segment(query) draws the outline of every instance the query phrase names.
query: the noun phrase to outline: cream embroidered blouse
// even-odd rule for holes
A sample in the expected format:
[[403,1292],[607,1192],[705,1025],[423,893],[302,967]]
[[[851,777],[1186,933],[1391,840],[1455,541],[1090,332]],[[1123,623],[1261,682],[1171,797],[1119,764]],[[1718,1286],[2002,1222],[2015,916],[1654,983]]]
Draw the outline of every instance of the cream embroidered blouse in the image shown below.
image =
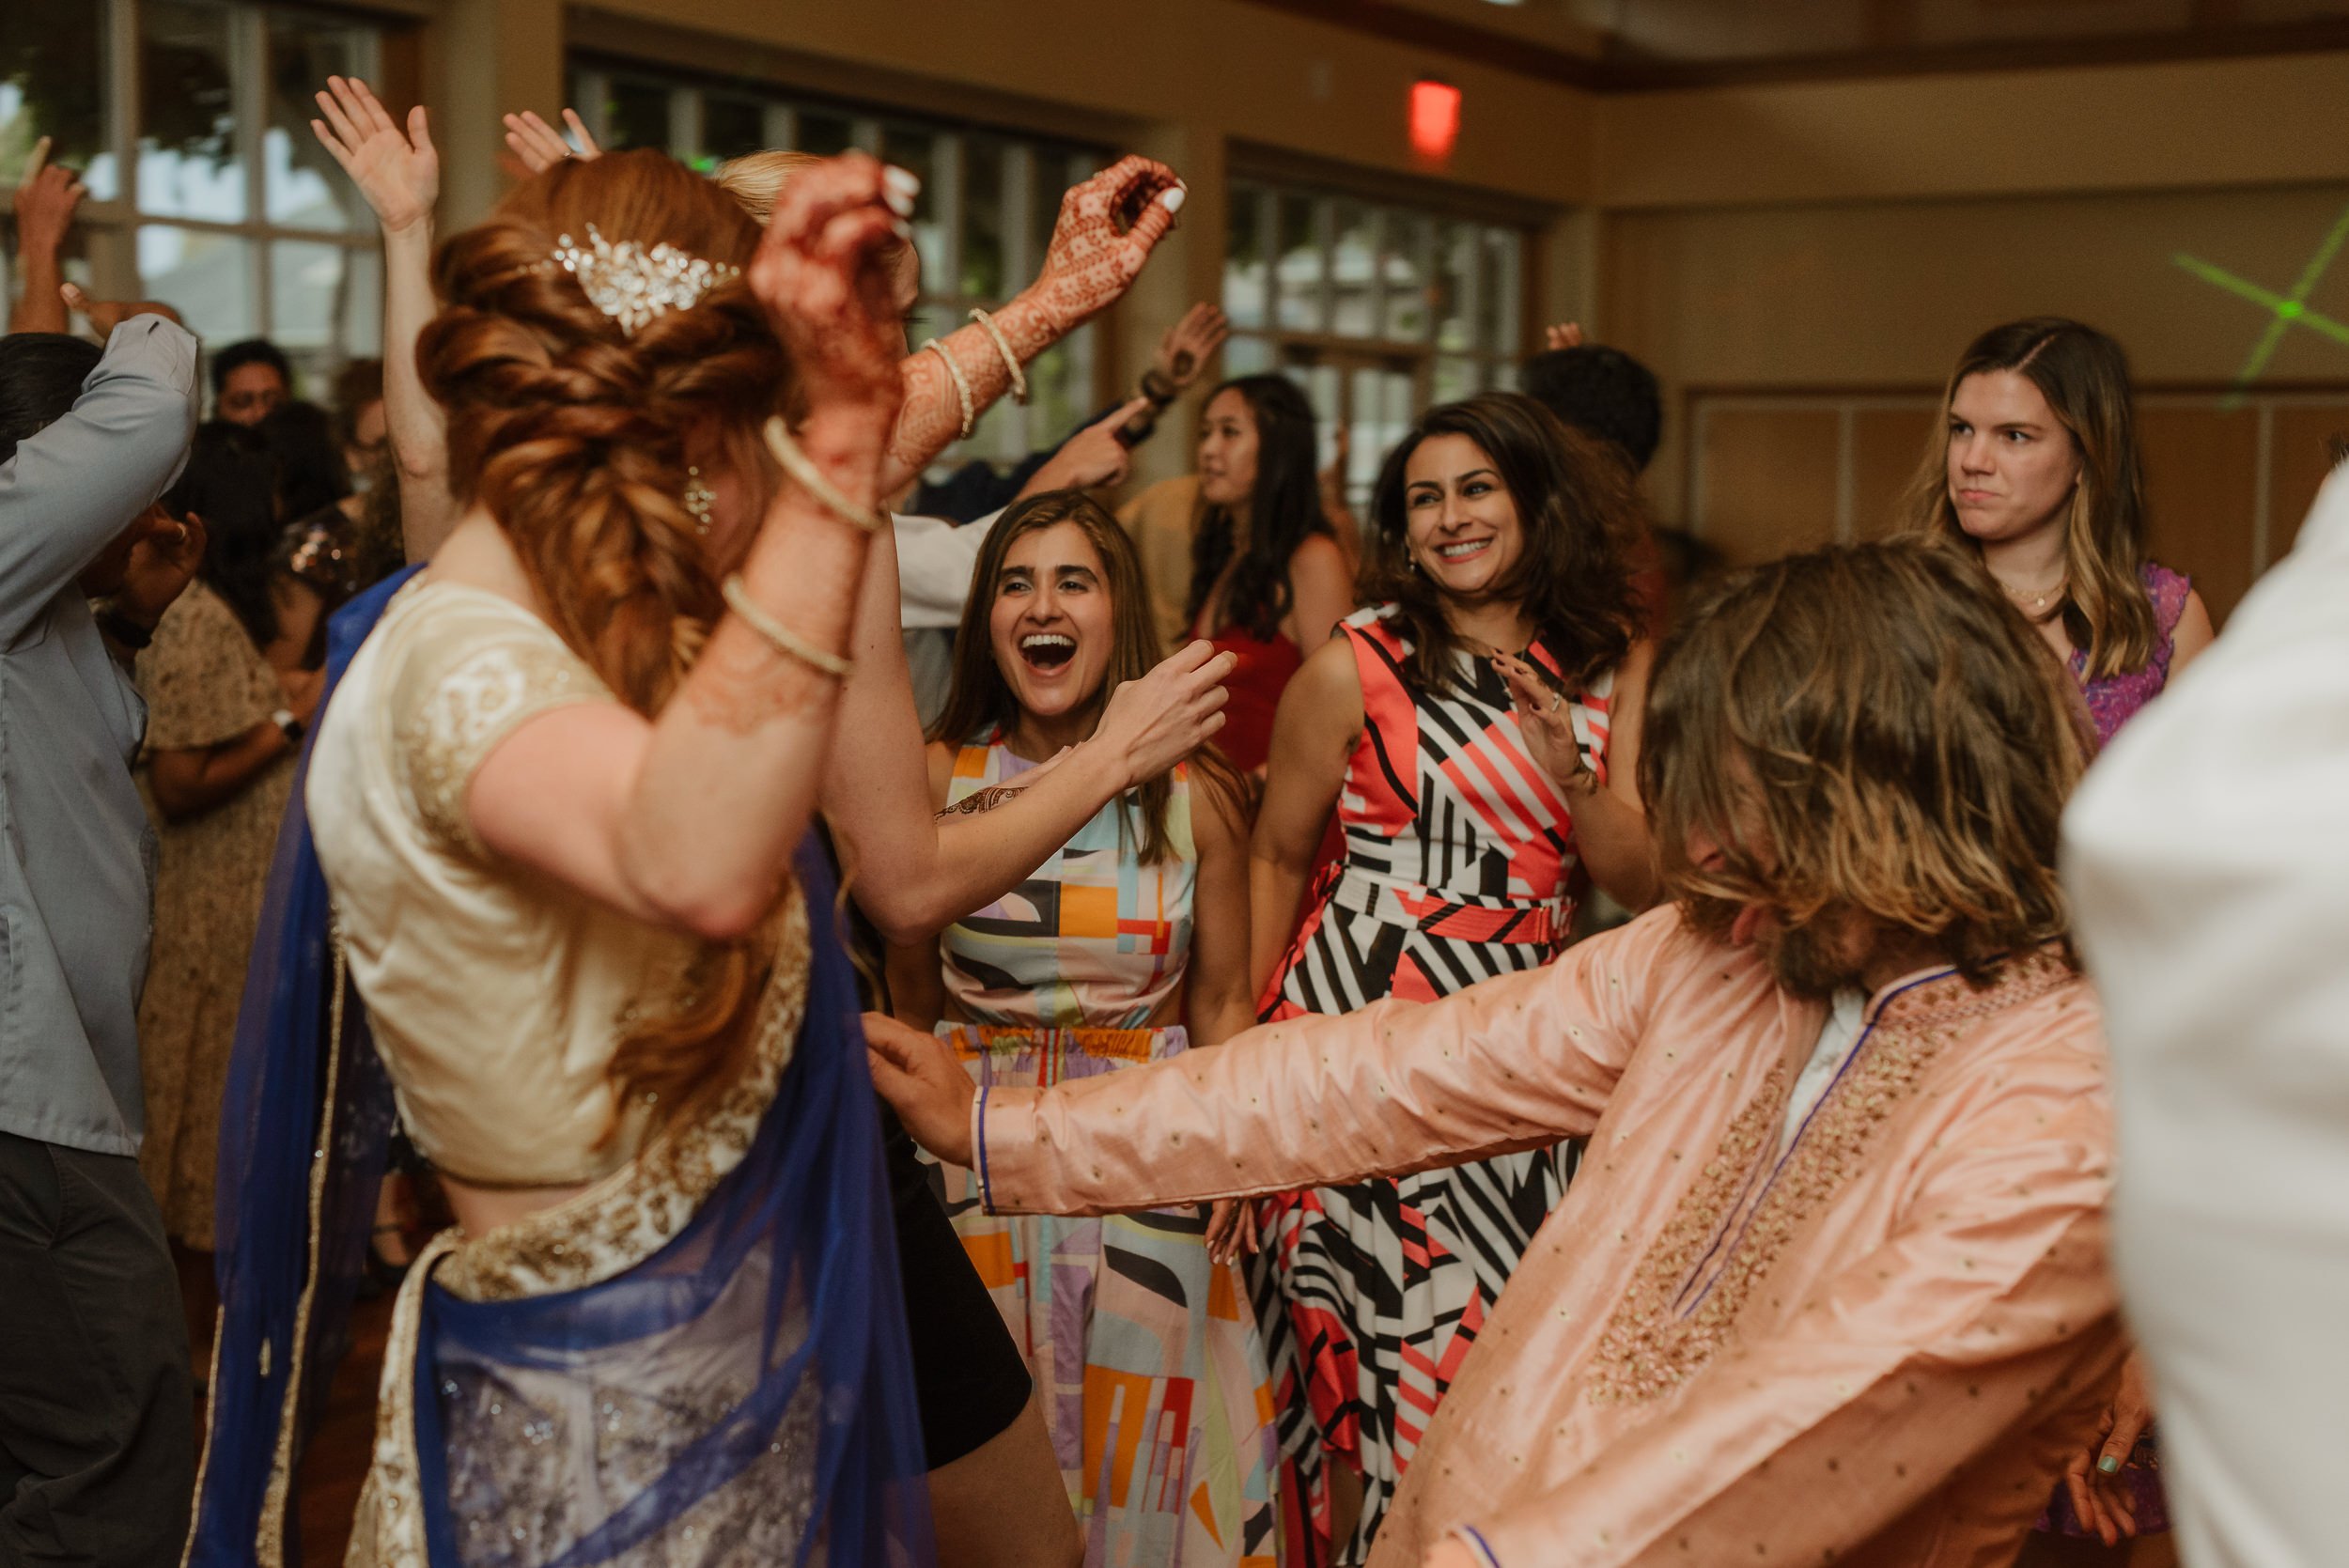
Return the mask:
[[339,682],[319,736],[304,793],[341,939],[410,1135],[419,1151],[453,1178],[486,1186],[555,1186],[597,1181],[630,1159],[645,1141],[646,1107],[619,1108],[606,1074],[614,1050],[639,1017],[669,1004],[699,947],[691,937],[643,924],[495,862],[472,835],[463,808],[465,788],[488,753],[525,720],[567,705],[612,700],[610,691],[544,621],[493,593],[424,578],[401,591]]

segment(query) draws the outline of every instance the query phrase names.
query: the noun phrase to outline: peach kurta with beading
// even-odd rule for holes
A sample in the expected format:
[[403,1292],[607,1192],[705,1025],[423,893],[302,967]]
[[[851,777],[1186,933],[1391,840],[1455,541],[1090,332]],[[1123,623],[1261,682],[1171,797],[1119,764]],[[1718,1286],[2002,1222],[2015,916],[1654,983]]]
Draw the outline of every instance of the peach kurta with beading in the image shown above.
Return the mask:
[[986,1095],[972,1113],[990,1203],[1008,1211],[1094,1212],[1394,1174],[1572,1136],[1592,1137],[1582,1173],[1526,1254],[1429,1431],[1370,1560],[1380,1568],[1413,1564],[1445,1532],[1459,1529],[1503,1568],[1539,1565],[1859,1563],[1944,1568],[2010,1562],[2064,1459],[2090,1441],[2123,1349],[2104,1255],[2111,1136],[2100,1015],[2090,987],[2049,951],[2013,958],[1985,989],[1944,970],[1871,998],[1867,1030],[1782,1157],[1780,1134],[1793,1083],[1819,1037],[1826,1010],[1781,991],[1756,955],[1701,938],[1668,908],[1572,949],[1551,967],[1497,980],[1429,1005],[1385,1002],[1350,1016],[1285,1020],[1237,1037],[1225,1049],[1079,1085]]

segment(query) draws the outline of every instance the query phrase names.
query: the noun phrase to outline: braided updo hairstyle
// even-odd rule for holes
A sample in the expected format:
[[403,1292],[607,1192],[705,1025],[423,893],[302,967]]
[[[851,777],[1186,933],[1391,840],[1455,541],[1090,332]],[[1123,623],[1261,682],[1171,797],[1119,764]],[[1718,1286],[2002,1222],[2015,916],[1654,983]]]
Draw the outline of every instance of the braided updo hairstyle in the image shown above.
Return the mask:
[[[433,277],[443,309],[419,336],[416,360],[425,388],[446,411],[450,489],[459,504],[483,506],[509,537],[554,629],[627,706],[650,718],[662,707],[723,610],[719,575],[682,501],[689,463],[740,474],[754,507],[773,487],[758,431],[789,395],[790,363],[740,276],[715,283],[692,308],[666,310],[628,334],[552,256],[566,235],[585,247],[590,223],[608,243],[666,244],[708,262],[747,269],[760,232],[737,200],[663,154],[631,151],[562,162],[512,190],[483,223],[440,247]],[[746,1059],[774,952],[774,934],[764,926],[742,940],[704,949],[675,1013],[647,1019],[615,1052],[610,1075],[623,1106],[648,1096],[661,1119],[679,1116],[733,1082]]]
[[761,501],[770,477],[757,432],[787,395],[789,361],[739,275],[713,285],[691,309],[667,309],[628,334],[552,256],[565,235],[584,247],[591,223],[605,241],[667,245],[708,262],[747,269],[760,234],[739,202],[666,155],[643,149],[559,163],[510,192],[483,224],[446,241],[435,259],[434,283],[444,308],[419,336],[416,357],[425,388],[446,411],[450,489],[459,505],[480,504],[507,534],[556,630],[626,704],[647,716],[656,714],[723,609],[717,576],[683,501],[689,465],[732,469]]

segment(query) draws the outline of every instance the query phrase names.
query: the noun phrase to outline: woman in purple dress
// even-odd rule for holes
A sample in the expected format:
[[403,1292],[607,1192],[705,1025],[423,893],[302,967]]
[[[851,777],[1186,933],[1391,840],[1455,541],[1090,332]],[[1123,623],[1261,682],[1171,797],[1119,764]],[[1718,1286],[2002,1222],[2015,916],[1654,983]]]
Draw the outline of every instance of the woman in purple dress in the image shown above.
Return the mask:
[[[2077,680],[2100,748],[2215,637],[2209,613],[2186,578],[2145,557],[2143,489],[2126,359],[2114,340],[2076,321],[2044,317],[1995,327],[1968,346],[1949,380],[1944,424],[1907,493],[1907,524],[1974,554]],[[2132,1357],[2098,1448],[2074,1458],[2022,1564],[2130,1562],[2134,1568],[2174,1562],[2150,1419],[2150,1391],[2139,1362]]]

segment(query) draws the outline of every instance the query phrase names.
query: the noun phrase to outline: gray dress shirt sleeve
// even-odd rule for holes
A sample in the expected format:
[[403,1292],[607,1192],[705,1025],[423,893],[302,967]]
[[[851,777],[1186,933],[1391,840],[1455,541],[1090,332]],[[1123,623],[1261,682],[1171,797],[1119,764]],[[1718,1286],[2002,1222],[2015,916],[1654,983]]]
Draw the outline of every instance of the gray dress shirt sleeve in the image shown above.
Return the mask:
[[21,442],[12,460],[0,466],[0,642],[11,643],[174,481],[185,458],[196,417],[196,338],[161,316],[140,315],[118,325],[70,411]]

